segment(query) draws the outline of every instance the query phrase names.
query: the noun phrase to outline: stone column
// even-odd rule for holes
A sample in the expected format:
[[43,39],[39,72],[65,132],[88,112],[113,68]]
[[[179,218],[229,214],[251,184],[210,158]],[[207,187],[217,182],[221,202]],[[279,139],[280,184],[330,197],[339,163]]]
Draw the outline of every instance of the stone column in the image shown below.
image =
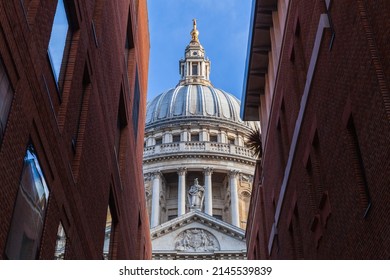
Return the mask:
[[186,211],[185,205],[186,199],[186,189],[185,182],[186,172],[186,168],[184,167],[182,167],[177,169],[178,177],[178,216],[184,215]]
[[204,169],[204,180],[205,196],[204,200],[205,204],[205,213],[210,215],[211,217],[213,213],[212,197],[212,181],[211,176],[213,172],[213,169],[209,167],[205,168]]
[[222,143],[227,143],[227,135],[225,131],[220,131],[219,134],[219,142]]
[[161,177],[162,175],[160,171],[157,171],[152,173],[152,199],[151,228],[155,227],[155,226],[159,225],[160,207],[160,195]]
[[239,171],[235,170],[231,170],[229,173],[229,184],[230,188],[231,204],[231,220],[233,225],[237,227],[240,227],[239,211],[239,204],[238,191],[237,178],[238,180]]

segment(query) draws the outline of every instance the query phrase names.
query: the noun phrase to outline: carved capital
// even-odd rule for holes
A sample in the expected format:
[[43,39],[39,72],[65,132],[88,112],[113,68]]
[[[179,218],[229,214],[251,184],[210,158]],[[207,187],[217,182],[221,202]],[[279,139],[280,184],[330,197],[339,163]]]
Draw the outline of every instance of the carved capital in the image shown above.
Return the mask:
[[183,167],[179,167],[181,168],[177,168],[177,172],[179,176],[182,176],[186,174],[187,172],[187,168]]
[[229,174],[230,178],[231,178],[233,179],[238,177],[240,173],[239,170],[230,170],[228,174]]
[[152,180],[159,179],[161,179],[162,175],[161,171],[159,170],[157,171],[155,171],[151,172],[151,176]]
[[211,176],[213,172],[213,168],[209,167],[205,167],[207,168],[204,168],[203,172],[205,176]]
[[152,177],[151,179],[151,173],[145,173],[144,176],[144,182],[146,182],[151,181]]

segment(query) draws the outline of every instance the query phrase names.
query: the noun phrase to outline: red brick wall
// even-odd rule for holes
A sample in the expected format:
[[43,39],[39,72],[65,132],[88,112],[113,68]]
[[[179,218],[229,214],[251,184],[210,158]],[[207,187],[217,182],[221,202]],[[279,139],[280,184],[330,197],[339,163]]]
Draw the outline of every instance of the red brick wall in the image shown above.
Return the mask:
[[[280,147],[279,142],[287,143],[289,150],[309,65],[320,15],[326,12],[325,1],[313,1],[293,0],[289,10],[279,72],[271,114],[268,139],[263,166],[263,183],[265,206],[263,211],[259,199],[252,204],[252,212],[265,214],[265,221],[259,218],[251,221],[253,228],[265,226],[265,234],[260,233],[260,242],[256,244],[255,234],[248,239],[248,257],[254,258],[253,248],[260,245],[262,258],[283,259],[301,258],[312,259],[384,259],[390,258],[390,228],[388,215],[390,211],[388,187],[390,183],[390,114],[389,100],[390,78],[390,50],[388,44],[390,22],[389,18],[390,2],[385,0],[379,1],[332,1],[330,12],[335,34],[332,48],[329,49],[332,34],[330,29],[326,30],[323,37],[300,134],[284,199],[276,237],[270,255],[267,248],[274,217],[286,163],[282,158],[288,157]],[[351,133],[347,126],[351,116],[354,122],[359,152],[351,148]],[[364,175],[372,205],[365,216],[364,189],[360,184]],[[277,124],[284,114],[287,124],[285,134],[278,134]],[[299,24],[299,34],[294,33],[297,17]],[[354,154],[360,154],[361,161],[354,159]],[[284,113],[281,109],[282,99],[285,107]]]
[[[30,137],[34,144],[50,190],[49,202],[39,256],[40,259],[53,259],[57,230],[60,220],[63,224],[68,238],[67,259],[102,259],[106,215],[110,194],[118,219],[116,234],[116,252],[113,257],[121,259],[151,259],[151,244],[149,234],[149,225],[145,206],[142,167],[143,137],[144,129],[149,51],[149,39],[146,0],[134,1],[67,1],[74,3],[75,17],[78,27],[73,36],[66,71],[64,85],[59,99],[47,54],[47,50],[55,9],[55,1],[43,0],[32,0],[30,5],[35,5],[36,12],[29,11],[26,18],[21,1],[4,1],[0,3],[0,52],[15,92],[4,138],[0,148],[0,211],[0,258],[6,258],[4,251],[18,188],[26,146]],[[125,97],[127,124],[122,130],[118,168],[114,148],[121,88]],[[137,140],[134,136],[132,116],[136,66],[137,67],[140,87],[140,98]],[[124,50],[129,8],[131,17],[135,55],[126,68]],[[89,74],[90,90],[83,98],[83,76],[86,70]],[[80,127],[76,147],[72,149],[72,138],[77,130],[80,116]],[[95,25],[97,46],[92,27],[92,19]],[[132,75],[127,83],[127,69]],[[133,2],[139,2],[138,11]]]

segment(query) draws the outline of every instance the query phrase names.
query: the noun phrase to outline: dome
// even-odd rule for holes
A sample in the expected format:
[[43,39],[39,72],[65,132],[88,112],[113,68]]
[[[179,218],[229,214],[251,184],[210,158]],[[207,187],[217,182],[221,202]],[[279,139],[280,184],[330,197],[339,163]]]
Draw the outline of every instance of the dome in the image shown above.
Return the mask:
[[240,104],[237,98],[230,94],[222,90],[214,88],[210,85],[194,84],[188,84],[186,85],[180,85],[161,94],[154,98],[147,106],[146,125],[163,120],[172,120],[172,118],[198,117],[203,118],[217,118],[235,122],[244,123],[240,118]]
[[185,49],[184,58],[179,61],[180,80],[176,87],[168,90],[160,94],[147,104],[146,113],[146,129],[164,123],[181,122],[185,120],[190,122],[194,120],[214,120],[219,122],[232,123],[248,129],[254,128],[254,124],[242,121],[240,117],[240,102],[236,97],[220,89],[214,88],[210,80],[211,61],[205,56],[205,51],[198,39],[199,32],[196,28],[196,20],[191,33],[192,38],[189,44]]
[[[143,168],[145,189],[153,243],[153,250],[159,254],[177,254],[181,257],[187,254],[212,256],[213,251],[234,253],[244,257],[245,240],[243,240],[250,200],[251,186],[256,161],[251,150],[247,145],[251,130],[257,125],[253,122],[243,122],[240,117],[240,102],[235,96],[213,86],[210,80],[211,61],[205,57],[205,51],[199,41],[199,33],[196,28],[196,20],[193,20],[193,29],[191,33],[191,40],[184,53],[184,58],[178,61],[180,78],[176,86],[158,95],[147,104],[144,140]],[[222,229],[220,233],[214,229]],[[234,230],[232,240],[230,234]]]

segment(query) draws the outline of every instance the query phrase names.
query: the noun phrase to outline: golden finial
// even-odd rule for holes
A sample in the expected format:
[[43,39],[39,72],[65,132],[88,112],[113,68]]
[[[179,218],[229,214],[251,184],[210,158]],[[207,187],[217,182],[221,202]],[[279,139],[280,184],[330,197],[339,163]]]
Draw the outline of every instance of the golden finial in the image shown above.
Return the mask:
[[196,19],[193,19],[193,29],[190,34],[191,34],[192,37],[192,41],[199,42],[198,35],[199,35],[199,31],[197,29],[196,23]]

